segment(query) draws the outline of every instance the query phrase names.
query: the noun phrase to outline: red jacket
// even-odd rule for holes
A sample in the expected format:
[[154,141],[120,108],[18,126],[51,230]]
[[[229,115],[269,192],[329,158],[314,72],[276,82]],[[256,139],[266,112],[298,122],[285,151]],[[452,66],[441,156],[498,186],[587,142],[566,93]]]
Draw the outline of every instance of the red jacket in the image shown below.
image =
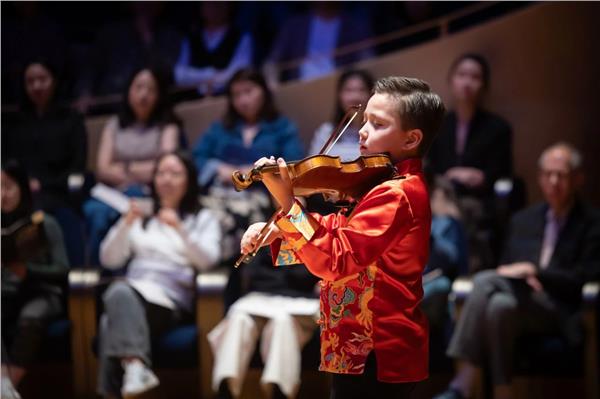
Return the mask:
[[423,295],[421,276],[428,258],[431,218],[428,193],[424,181],[420,159],[407,159],[396,164],[398,176],[373,188],[356,205],[351,215],[335,214],[324,216],[306,213],[297,202],[287,215],[279,218],[276,223],[283,233],[284,241],[279,240],[271,245],[275,263],[280,265],[302,262],[315,275],[321,278],[321,370],[337,373],[358,374],[363,372],[367,355],[374,349],[377,358],[378,380],[393,383],[419,381],[428,377],[428,330],[426,318],[418,307]]

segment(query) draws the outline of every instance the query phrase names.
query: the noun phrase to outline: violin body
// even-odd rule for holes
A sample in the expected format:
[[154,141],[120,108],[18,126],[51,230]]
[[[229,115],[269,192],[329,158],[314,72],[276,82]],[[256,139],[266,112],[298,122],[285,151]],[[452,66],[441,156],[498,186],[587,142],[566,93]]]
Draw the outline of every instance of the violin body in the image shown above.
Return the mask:
[[[362,156],[352,161],[342,162],[340,157],[325,155],[315,155],[296,162],[292,162],[287,165],[293,188],[294,196],[307,196],[321,192],[326,198],[338,201],[360,198],[370,189],[381,182],[392,177],[396,171],[389,157],[383,153],[374,155]],[[272,173],[279,174],[279,170],[277,165],[253,169],[247,176],[238,171],[233,173],[232,178],[236,190],[240,191],[247,188],[254,182],[261,181],[263,173]]]

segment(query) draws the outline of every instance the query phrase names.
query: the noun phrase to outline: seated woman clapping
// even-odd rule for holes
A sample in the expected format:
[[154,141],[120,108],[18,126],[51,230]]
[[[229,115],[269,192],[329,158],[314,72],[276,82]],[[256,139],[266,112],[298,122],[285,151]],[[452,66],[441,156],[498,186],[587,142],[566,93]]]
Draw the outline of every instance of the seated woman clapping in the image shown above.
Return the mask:
[[146,391],[158,385],[158,379],[151,370],[151,337],[157,337],[181,320],[192,309],[195,272],[209,269],[219,261],[221,233],[219,222],[209,210],[200,208],[198,200],[197,173],[193,163],[182,151],[164,155],[159,158],[152,185],[154,208],[152,215],[144,218],[140,206],[133,201],[129,210],[109,232],[101,245],[100,258],[103,265],[111,269],[123,267],[129,261],[125,279],[112,283],[103,296],[104,314],[100,322],[100,359],[98,392],[106,397],[132,395]]

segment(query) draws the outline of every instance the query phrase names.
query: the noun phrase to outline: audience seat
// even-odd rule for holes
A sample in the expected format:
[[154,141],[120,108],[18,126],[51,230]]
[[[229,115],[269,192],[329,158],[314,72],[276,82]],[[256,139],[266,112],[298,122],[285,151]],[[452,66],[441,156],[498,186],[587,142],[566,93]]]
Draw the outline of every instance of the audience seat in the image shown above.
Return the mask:
[[[78,269],[71,272],[69,278],[71,288],[69,297],[70,305],[70,316],[73,327],[72,339],[74,391],[75,397],[95,397],[98,367],[96,354],[98,325],[101,312],[101,305],[100,294],[114,278],[102,278],[100,271],[95,269]],[[195,315],[190,320],[186,320],[181,324],[167,332],[152,344],[153,367],[162,383],[158,389],[162,396],[169,397],[199,397],[199,376],[197,371],[200,365],[199,357],[200,337],[197,320]]]
[[[72,398],[72,361],[70,341],[71,333],[71,324],[69,319],[65,315],[52,321],[47,325],[46,332],[42,340],[39,354],[34,364],[28,369],[26,374],[18,389],[23,398],[42,398],[46,397],[67,398]],[[55,381],[61,381],[58,385]]]

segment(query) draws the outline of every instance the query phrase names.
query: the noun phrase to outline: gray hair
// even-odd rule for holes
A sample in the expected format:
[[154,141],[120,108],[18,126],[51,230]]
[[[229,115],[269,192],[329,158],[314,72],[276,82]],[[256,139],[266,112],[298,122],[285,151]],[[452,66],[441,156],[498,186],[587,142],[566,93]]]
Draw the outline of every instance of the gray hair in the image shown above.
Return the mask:
[[560,141],[546,148],[542,153],[538,159],[538,167],[541,169],[544,160],[549,153],[555,150],[559,149],[566,150],[569,154],[569,163],[572,172],[578,170],[582,167],[583,162],[583,158],[580,151],[573,146],[569,143],[564,141]]

